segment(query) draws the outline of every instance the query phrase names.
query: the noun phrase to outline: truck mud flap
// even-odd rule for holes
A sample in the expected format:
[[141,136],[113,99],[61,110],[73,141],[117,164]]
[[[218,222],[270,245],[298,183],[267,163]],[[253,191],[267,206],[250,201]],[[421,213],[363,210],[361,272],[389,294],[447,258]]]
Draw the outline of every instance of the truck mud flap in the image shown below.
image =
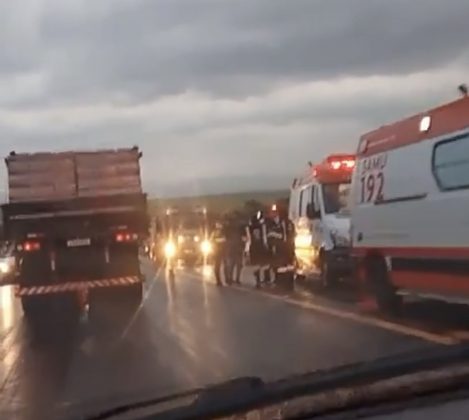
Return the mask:
[[75,292],[84,291],[92,289],[112,287],[127,286],[142,283],[140,276],[126,276],[124,277],[108,278],[95,280],[63,283],[50,285],[30,286],[22,287],[18,285],[15,289],[15,295],[19,297],[24,296],[40,295],[70,292]]

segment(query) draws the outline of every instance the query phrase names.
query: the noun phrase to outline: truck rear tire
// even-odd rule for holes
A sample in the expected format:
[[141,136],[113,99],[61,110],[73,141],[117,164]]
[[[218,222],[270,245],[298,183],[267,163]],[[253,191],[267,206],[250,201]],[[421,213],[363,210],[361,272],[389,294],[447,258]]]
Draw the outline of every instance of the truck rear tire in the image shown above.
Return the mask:
[[397,293],[389,278],[388,273],[384,259],[381,257],[372,257],[366,264],[366,281],[369,289],[375,298],[379,308],[383,312],[390,315],[397,315],[400,311],[402,303],[402,298]]

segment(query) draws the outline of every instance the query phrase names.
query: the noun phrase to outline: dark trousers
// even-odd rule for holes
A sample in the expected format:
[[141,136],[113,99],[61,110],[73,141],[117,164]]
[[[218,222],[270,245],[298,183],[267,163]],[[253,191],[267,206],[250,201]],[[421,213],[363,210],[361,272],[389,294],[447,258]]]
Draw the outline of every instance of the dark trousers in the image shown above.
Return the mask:
[[223,267],[225,277],[225,281],[227,281],[228,280],[227,275],[227,267],[226,260],[224,252],[219,251],[214,253],[214,271],[215,277],[217,284],[222,284],[221,276],[222,268]]
[[241,274],[243,265],[243,254],[239,252],[230,253],[227,259],[227,269],[226,271],[228,275],[227,279],[228,283],[233,281],[236,283],[240,283]]
[[287,243],[283,241],[274,241],[269,245],[270,259],[270,263],[268,267],[264,272],[264,276],[265,282],[276,281],[278,276],[278,269],[286,266],[291,264],[291,260],[290,251]]

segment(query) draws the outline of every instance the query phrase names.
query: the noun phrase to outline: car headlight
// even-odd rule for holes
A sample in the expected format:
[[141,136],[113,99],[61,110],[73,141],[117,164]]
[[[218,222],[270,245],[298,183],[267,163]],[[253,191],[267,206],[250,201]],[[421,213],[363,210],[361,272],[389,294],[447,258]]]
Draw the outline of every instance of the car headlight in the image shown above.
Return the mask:
[[201,249],[203,254],[206,255],[210,254],[212,252],[213,248],[211,242],[207,240],[204,240],[201,244]]
[[196,234],[193,238],[194,242],[199,242],[200,241],[200,237],[197,235]]
[[311,246],[312,244],[312,235],[308,233],[309,234],[297,234],[295,237],[295,247],[300,248],[307,248]]
[[176,252],[176,247],[174,243],[172,242],[167,242],[164,247],[164,251],[166,258],[170,258],[175,256]]
[[0,273],[3,274],[8,274],[11,270],[10,264],[9,263],[4,261],[0,261]]
[[178,238],[178,242],[179,244],[183,243],[185,239],[183,235],[179,235]]

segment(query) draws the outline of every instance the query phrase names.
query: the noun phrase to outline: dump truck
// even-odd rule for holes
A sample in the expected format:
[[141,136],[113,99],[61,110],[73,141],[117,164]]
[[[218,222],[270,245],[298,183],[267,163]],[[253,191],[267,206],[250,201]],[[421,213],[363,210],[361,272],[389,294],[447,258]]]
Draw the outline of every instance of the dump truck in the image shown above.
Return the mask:
[[88,151],[74,151],[54,153],[10,153],[5,160],[8,177],[8,202],[2,206],[5,239],[14,243],[17,264],[16,295],[20,298],[26,318],[37,317],[49,309],[58,305],[63,310],[82,311],[103,303],[114,304],[124,311],[133,310],[141,303],[143,282],[139,261],[139,246],[148,234],[147,199],[142,190],[139,161],[142,155],[137,147],[123,149]]

